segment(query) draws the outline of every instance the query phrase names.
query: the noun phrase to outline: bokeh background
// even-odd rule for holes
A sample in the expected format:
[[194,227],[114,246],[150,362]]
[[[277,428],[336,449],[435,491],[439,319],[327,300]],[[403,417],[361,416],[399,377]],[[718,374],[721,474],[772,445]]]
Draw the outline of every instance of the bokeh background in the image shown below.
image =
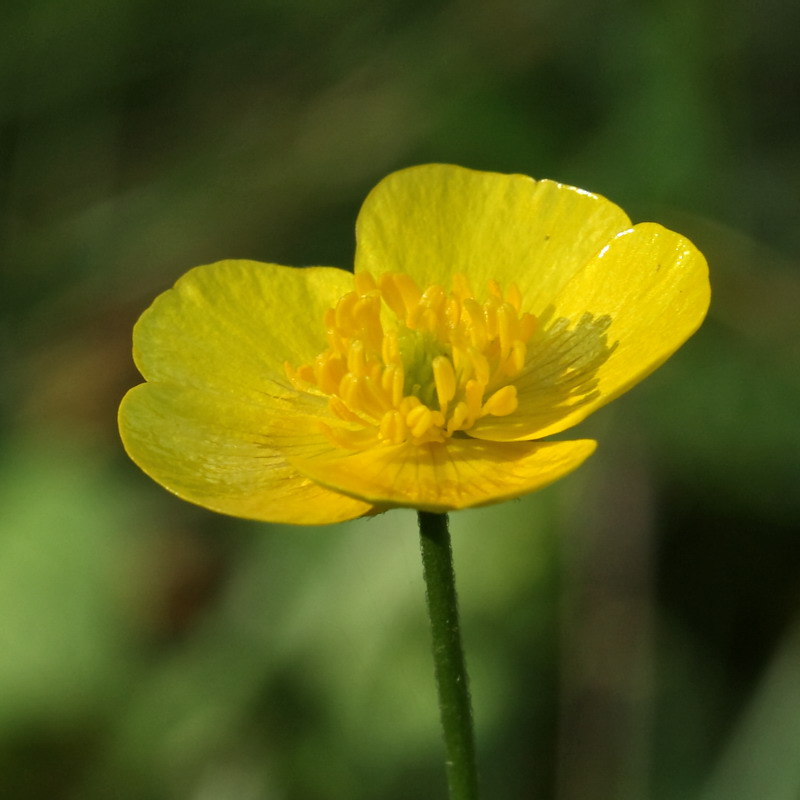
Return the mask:
[[452,517],[485,798],[579,800],[795,800],[800,794],[800,178],[800,5],[779,1],[653,0],[374,2],[359,0],[176,0],[18,0],[0,11],[0,262],[2,266],[2,383],[0,477],[0,797],[24,800],[427,800],[446,796],[413,513],[398,512],[328,529],[291,529],[227,519],[180,502],[142,475],[121,450],[114,419],[119,398],[139,380],[130,357],[130,327],[152,298],[191,266],[234,256],[292,264],[351,265],[354,217],[367,190],[392,169],[432,160],[553,178],[612,197],[637,221],[655,219],[693,238],[711,262],[714,301],[706,326],[662,370],[583,425],[579,433],[600,438],[601,449],[577,474],[525,500]]

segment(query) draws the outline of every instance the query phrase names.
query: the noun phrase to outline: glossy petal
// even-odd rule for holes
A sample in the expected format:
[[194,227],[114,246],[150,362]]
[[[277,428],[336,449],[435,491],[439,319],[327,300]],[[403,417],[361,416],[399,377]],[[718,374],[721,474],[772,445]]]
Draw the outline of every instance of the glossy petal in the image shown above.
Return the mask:
[[133,388],[124,398],[119,411],[120,431],[126,451],[142,470],[179,497],[215,511],[246,518],[282,523],[317,525],[337,522],[372,513],[371,505],[329,490],[300,474],[273,445],[269,432],[303,425],[302,405],[286,405],[276,398],[260,403],[238,400],[226,392],[218,393],[165,384],[147,383]]
[[248,261],[224,261],[191,270],[178,280],[174,288],[161,294],[139,320],[134,329],[134,359],[144,379],[208,388],[275,393],[287,385],[284,368],[285,360],[300,364],[311,360],[326,346],[321,314],[352,287],[353,275],[343,270],[321,267],[301,269]]
[[555,442],[526,442],[504,443],[473,440],[468,438],[452,438],[445,444],[384,446],[362,451],[324,450],[297,456],[287,453],[287,457],[296,468],[313,480],[332,489],[382,507],[405,506],[428,511],[442,512],[494,503],[539,489],[574,470],[594,451],[596,444],[590,440]]
[[[423,289],[436,284],[466,292],[468,284],[481,302],[500,285],[514,309],[538,316],[538,329],[525,317],[517,331],[507,309],[497,310],[499,364],[483,412],[467,435],[456,434],[444,442],[377,444],[382,439],[404,440],[389,409],[401,401],[366,372],[363,343],[342,339],[351,350],[336,350],[338,360],[315,361],[328,347],[344,347],[332,329],[329,343],[322,315],[357,285],[351,273],[327,268],[298,269],[234,260],[194,269],[158,298],[134,328],[134,359],[148,383],[133,390],[122,400],[119,428],[130,456],[151,476],[179,496],[217,511],[279,523],[326,524],[401,505],[439,512],[493,503],[535,490],[574,470],[595,448],[594,441],[532,441],[572,426],[661,365],[703,321],[710,295],[703,256],[685,239],[652,223],[633,227],[622,210],[604,198],[549,181],[435,165],[416,167],[386,177],[366,199],[357,223],[356,273],[406,273]],[[448,403],[456,376],[433,367],[439,403]],[[363,380],[363,397],[337,371],[344,365]],[[436,298],[444,293],[432,288],[425,322],[435,332]],[[302,368],[290,382],[283,364]],[[481,312],[492,327],[493,300]],[[375,285],[361,276],[359,293]],[[330,405],[314,386],[333,393]],[[347,319],[347,301],[335,313]],[[418,423],[400,416],[399,426]],[[371,341],[380,325],[364,334]]]
[[531,345],[526,372],[516,380],[519,403],[517,411],[500,419],[485,417],[469,433],[475,437],[504,441],[542,437],[565,430],[610,401],[655,370],[701,325],[711,299],[705,258],[687,239],[654,223],[643,223],[617,236],[555,296],[541,336]]
[[465,274],[477,296],[485,295],[488,280],[493,279],[505,287],[515,282],[523,293],[523,309],[539,315],[572,277],[617,233],[630,227],[631,222],[621,209],[603,197],[547,180],[537,181],[525,176],[480,172],[449,165],[427,165],[398,171],[381,181],[366,198],[357,221],[356,272],[366,270],[376,275],[386,272],[407,272],[423,287],[436,283],[450,289],[453,273]]

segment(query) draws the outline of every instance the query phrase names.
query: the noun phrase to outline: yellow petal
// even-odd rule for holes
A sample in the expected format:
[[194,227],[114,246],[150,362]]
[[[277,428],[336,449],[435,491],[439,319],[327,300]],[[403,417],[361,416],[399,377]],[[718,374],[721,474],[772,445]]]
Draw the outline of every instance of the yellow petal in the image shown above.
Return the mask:
[[508,443],[481,441],[464,438],[451,438],[444,444],[380,446],[360,452],[328,451],[295,456],[287,453],[290,463],[313,480],[332,489],[381,507],[409,507],[430,511],[441,512],[495,503],[539,489],[577,468],[593,452],[596,443],[590,440],[555,442],[520,442]]
[[476,437],[500,441],[539,438],[565,430],[585,418],[591,412],[610,401],[655,370],[697,330],[704,318],[711,300],[707,266],[702,254],[687,239],[654,223],[642,223],[616,237],[553,298],[552,312],[541,335],[532,340],[523,374],[516,379],[519,406],[514,413],[499,419],[484,416],[469,432]]
[[224,261],[190,270],[172,288],[161,294],[143,314],[134,328],[134,359],[145,379],[192,386],[275,392],[287,384],[283,363],[298,365],[311,362],[326,346],[322,314],[353,286],[353,274],[341,270],[322,267],[294,268],[249,261]]
[[560,291],[566,282],[616,234],[630,227],[630,221],[622,210],[603,197],[547,180],[536,181],[525,176],[475,171],[455,166],[435,164],[409,168],[389,175],[372,190],[361,210],[357,223],[356,273],[367,270],[376,276],[386,272],[406,272],[423,288],[436,283],[450,290],[454,273],[463,273],[480,299],[486,300],[489,280],[496,280],[505,290],[515,283],[521,291],[523,311],[540,314]]
[[236,398],[228,393],[216,393],[158,383],[146,383],[131,389],[123,400],[119,412],[119,427],[125,448],[131,458],[144,472],[181,498],[218,512],[257,520],[305,525],[320,525],[355,518],[374,511],[371,505],[323,488],[293,468],[274,446],[270,432],[276,430],[292,431],[293,425],[304,425],[297,405],[288,406],[277,399],[259,404]]

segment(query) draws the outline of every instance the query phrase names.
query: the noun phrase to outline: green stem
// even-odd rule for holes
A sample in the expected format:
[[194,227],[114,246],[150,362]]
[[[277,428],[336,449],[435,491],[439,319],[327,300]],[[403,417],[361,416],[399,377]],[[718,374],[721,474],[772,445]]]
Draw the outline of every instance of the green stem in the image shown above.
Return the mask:
[[478,800],[478,790],[472,715],[466,668],[461,641],[458,608],[447,514],[418,512],[422,557],[428,610],[431,624],[435,673],[446,754],[447,776],[450,800]]

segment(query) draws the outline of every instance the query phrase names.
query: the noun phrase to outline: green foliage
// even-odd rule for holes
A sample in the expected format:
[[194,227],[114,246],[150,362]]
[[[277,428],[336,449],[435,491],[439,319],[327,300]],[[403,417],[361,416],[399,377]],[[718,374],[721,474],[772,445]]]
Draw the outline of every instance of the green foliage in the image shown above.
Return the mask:
[[148,0],[54,2],[8,3],[0,30],[0,245],[4,383],[0,432],[0,796],[34,799],[358,800],[444,797],[445,786],[414,517],[401,511],[324,530],[272,529],[205,514],[165,494],[123,458],[114,420],[118,400],[137,379],[130,357],[130,328],[149,300],[191,266],[225,257],[346,266],[352,262],[352,224],[364,192],[394,168],[431,160],[554,178],[608,195],[638,219],[657,219],[688,235],[709,256],[714,294],[710,321],[673,362],[585,426],[604,427],[601,449],[577,475],[527,500],[451,517],[485,797],[572,800],[791,800],[800,792],[795,748],[800,724],[797,651],[800,494],[798,200],[796,5],[784,3],[715,5],[677,0],[581,4],[568,11],[554,2],[367,3],[350,0],[161,4]]

